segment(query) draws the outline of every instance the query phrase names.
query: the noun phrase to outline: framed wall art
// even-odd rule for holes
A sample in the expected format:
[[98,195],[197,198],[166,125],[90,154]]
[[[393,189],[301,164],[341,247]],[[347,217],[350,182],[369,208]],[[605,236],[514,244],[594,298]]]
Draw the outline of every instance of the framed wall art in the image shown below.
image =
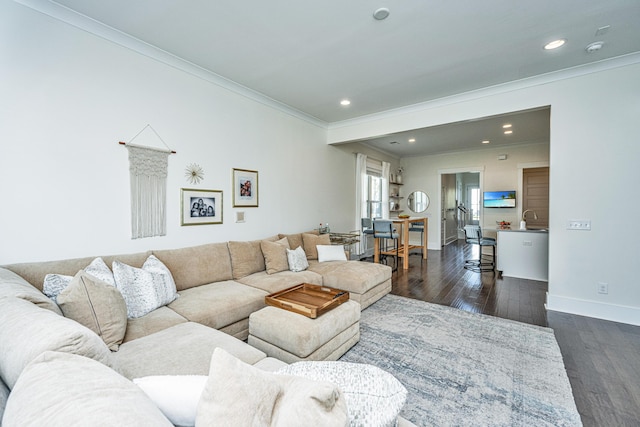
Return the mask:
[[233,207],[258,207],[258,171],[239,169],[234,168],[232,175]]
[[222,224],[223,220],[223,192],[219,190],[188,189],[184,188],[181,191],[181,226],[190,225]]

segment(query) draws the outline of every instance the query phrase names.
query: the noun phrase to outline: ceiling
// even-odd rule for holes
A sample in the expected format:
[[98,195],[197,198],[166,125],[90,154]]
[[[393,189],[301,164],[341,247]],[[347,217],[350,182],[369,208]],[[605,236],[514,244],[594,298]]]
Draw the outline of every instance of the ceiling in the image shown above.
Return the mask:
[[[640,51],[640,0],[542,0],[523,2],[508,0],[408,1],[394,0],[328,0],[312,2],[296,0],[261,1],[257,0],[161,0],[56,0],[59,4],[271,99],[327,124],[355,118],[633,53]],[[544,51],[543,44],[564,37],[567,43],[555,51]],[[375,20],[372,13],[380,7],[389,8],[390,14],[386,20]],[[603,48],[593,54],[585,50],[587,44],[603,40]],[[348,107],[341,106],[340,101],[346,98],[352,101]],[[415,148],[403,147],[408,155],[415,155]]]
[[[362,142],[378,150],[399,158],[430,155],[500,147],[522,144],[548,143],[550,139],[550,107],[538,109],[522,111],[474,120],[452,123],[393,134],[367,140]],[[510,130],[510,134],[504,133]]]

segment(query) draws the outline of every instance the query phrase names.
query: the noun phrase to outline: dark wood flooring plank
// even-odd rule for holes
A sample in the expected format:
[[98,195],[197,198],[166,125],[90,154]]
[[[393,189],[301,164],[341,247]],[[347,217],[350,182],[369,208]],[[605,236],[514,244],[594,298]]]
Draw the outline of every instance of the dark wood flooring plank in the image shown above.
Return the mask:
[[392,276],[393,287],[392,293],[465,310],[552,328],[562,353],[577,407],[585,427],[598,426],[640,426],[640,327],[545,310],[547,283],[538,281],[505,277],[492,273],[476,273],[464,269],[464,260],[478,257],[478,251],[459,241],[446,246],[440,251],[429,251],[428,260],[424,260],[419,256],[410,256],[410,270],[400,270]]

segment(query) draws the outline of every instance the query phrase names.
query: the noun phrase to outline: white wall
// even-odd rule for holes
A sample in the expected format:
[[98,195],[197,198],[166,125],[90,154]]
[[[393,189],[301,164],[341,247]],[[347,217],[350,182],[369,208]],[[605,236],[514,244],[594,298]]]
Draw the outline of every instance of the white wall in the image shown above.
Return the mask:
[[[0,264],[141,251],[154,248],[170,248],[210,242],[259,238],[282,232],[295,232],[315,228],[319,222],[330,222],[333,229],[351,229],[354,206],[354,156],[326,144],[326,129],[239,95],[15,3],[0,1],[0,176]],[[148,123],[177,154],[169,157],[167,209],[168,229],[165,237],[131,240],[129,178],[127,150],[117,142],[129,140]],[[222,189],[224,202],[224,224],[180,227],[180,188]],[[259,208],[232,209],[231,168],[259,170]],[[183,177],[186,165],[197,162],[205,171],[205,180],[195,187]],[[235,210],[246,211],[246,223],[235,223]]]
[[[550,160],[550,235],[548,308],[640,325],[640,288],[635,270],[638,248],[632,233],[638,227],[633,221],[634,213],[640,211],[640,200],[637,196],[637,186],[640,181],[640,127],[637,123],[640,114],[640,55],[632,55],[590,67],[538,78],[421,105],[392,113],[335,124],[329,130],[329,143],[371,137],[411,129],[551,105]],[[565,228],[568,219],[591,219],[592,231],[570,231]],[[609,295],[599,295],[596,290],[598,281],[609,283]]]
[[[518,165],[522,163],[549,161],[549,144],[543,143],[521,145],[508,148],[489,148],[465,152],[406,158],[401,160],[405,170],[405,184],[403,189],[408,195],[413,191],[423,191],[430,197],[430,204],[425,214],[430,215],[429,222],[428,245],[430,249],[441,249],[441,232],[438,213],[440,206],[441,190],[440,173],[456,173],[456,171],[479,171],[481,179],[480,186],[482,191],[518,189]],[[504,220],[517,224],[518,214],[518,208],[511,209],[483,209],[481,213],[482,227],[487,229],[487,236],[491,228],[495,229],[496,225],[495,221]],[[498,154],[508,154],[507,160],[497,160]]]

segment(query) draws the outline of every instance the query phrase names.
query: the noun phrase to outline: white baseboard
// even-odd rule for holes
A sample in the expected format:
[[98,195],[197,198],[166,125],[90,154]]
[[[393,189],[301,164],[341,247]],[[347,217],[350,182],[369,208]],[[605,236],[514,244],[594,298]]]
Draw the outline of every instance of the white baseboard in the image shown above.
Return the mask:
[[640,326],[640,308],[578,299],[555,295],[547,293],[545,306],[547,310],[563,312],[573,314],[617,322]]

